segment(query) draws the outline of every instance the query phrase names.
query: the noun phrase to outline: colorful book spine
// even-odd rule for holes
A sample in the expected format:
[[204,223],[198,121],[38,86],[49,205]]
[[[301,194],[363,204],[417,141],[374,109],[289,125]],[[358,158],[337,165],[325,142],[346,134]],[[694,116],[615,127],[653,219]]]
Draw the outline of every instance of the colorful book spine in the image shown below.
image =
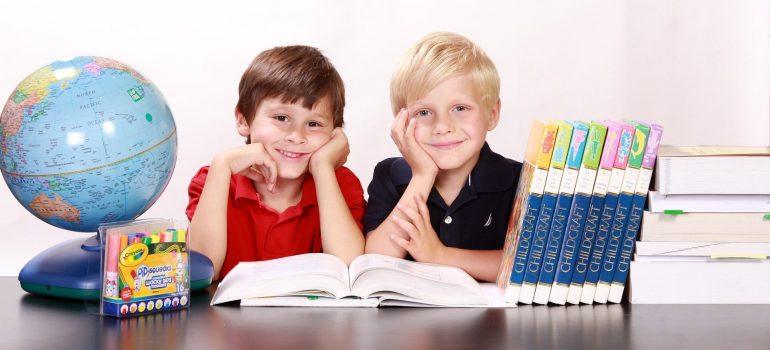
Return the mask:
[[621,123],[621,132],[617,152],[614,159],[612,171],[607,189],[594,244],[591,251],[591,255],[581,297],[581,303],[585,303],[589,304],[593,303],[597,284],[601,270],[604,253],[615,212],[619,195],[628,161],[630,151],[634,137],[635,129],[629,124]]
[[575,192],[562,245],[560,252],[552,289],[548,300],[553,303],[564,305],[566,301],[569,288],[571,283],[579,245],[581,241],[584,227],[591,199],[598,168],[607,131],[607,127],[599,122],[591,122],[586,144],[576,185]]
[[582,158],[585,147],[589,127],[587,123],[577,121],[574,125],[566,165],[560,186],[559,193],[551,222],[541,269],[536,287],[527,289],[526,293],[522,292],[519,301],[525,303],[537,302],[543,304],[547,303],[557,263],[568,214],[571,204]]
[[635,243],[639,230],[650,184],[655,161],[662,136],[663,130],[660,125],[652,124],[650,130],[645,152],[643,157],[642,166],[632,202],[627,225],[624,233],[617,265],[613,277],[609,294],[608,301],[619,304],[622,299],[625,284],[628,274]]
[[609,295],[610,287],[617,263],[624,232],[637,183],[650,128],[642,124],[635,124],[635,134],[630,153],[628,165],[625,172],[618,201],[602,263],[602,267],[597,285],[596,293],[593,300],[600,303],[606,303]]
[[611,121],[607,121],[607,134],[604,145],[601,159],[594,186],[583,232],[582,240],[580,242],[571,282],[567,296],[567,302],[571,304],[579,304],[581,298],[583,285],[585,281],[587,271],[600,217],[604,204],[620,139],[622,129],[619,123]]
[[506,238],[503,260],[498,278],[498,285],[502,291],[506,302],[513,303],[517,302],[524,274],[526,262],[545,185],[549,166],[557,131],[557,124],[535,121],[530,131],[515,202],[513,207]]
[[531,244],[526,266],[521,295],[529,295],[533,293],[537,284],[543,257],[544,250],[547,239],[554,210],[556,205],[559,189],[567,159],[573,128],[572,123],[565,121],[558,121],[558,132],[551,160],[546,183],[536,225]]

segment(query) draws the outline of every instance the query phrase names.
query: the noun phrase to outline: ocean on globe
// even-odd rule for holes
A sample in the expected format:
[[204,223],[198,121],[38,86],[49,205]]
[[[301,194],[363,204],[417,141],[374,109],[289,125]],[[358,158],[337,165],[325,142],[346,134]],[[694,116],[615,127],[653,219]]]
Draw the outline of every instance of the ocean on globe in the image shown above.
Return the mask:
[[40,68],[25,78],[10,95],[0,115],[0,170],[11,192],[27,210],[43,221],[63,229],[93,233],[101,223],[135,219],[149,208],[158,198],[170,180],[176,160],[177,139],[175,123],[171,111],[157,87],[131,67],[109,58],[83,56],[65,61],[58,61]]

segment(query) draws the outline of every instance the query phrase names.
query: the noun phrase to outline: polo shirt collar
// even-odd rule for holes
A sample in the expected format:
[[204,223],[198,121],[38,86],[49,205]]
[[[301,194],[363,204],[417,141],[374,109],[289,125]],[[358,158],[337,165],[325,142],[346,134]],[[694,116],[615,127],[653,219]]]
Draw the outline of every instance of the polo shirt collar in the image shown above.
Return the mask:
[[[504,191],[512,187],[515,176],[514,169],[509,160],[491,150],[487,142],[485,142],[482,148],[477,162],[472,170],[468,180],[468,185],[473,193],[488,192],[497,192]],[[391,177],[395,185],[407,185],[411,179],[412,175],[411,169],[404,158],[399,158],[393,164],[391,168]]]

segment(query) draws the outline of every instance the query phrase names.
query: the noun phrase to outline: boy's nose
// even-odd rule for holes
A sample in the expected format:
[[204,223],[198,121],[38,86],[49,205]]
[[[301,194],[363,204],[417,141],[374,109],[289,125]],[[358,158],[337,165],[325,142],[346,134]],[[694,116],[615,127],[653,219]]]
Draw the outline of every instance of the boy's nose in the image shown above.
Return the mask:
[[454,125],[451,119],[446,116],[439,115],[435,120],[434,124],[433,129],[434,134],[440,135],[450,133],[454,131]]
[[303,144],[307,141],[304,135],[301,131],[298,131],[294,130],[296,131],[291,131],[285,136],[285,140],[288,142],[296,144]]

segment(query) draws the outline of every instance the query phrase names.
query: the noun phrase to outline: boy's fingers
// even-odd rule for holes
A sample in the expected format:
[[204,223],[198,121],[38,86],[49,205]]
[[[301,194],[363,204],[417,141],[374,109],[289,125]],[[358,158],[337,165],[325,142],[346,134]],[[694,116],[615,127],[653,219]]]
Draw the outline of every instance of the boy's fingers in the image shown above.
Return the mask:
[[408,113],[406,109],[402,108],[394,121],[394,126],[392,129],[392,136],[399,144],[403,143],[404,139],[404,135],[407,127],[408,121]]
[[411,223],[407,221],[396,215],[392,215],[391,217],[392,221],[412,239],[417,235],[417,228]]
[[277,167],[277,163],[271,158],[267,158],[269,159],[265,159],[264,164],[269,170],[269,179],[270,183],[276,184],[275,183],[277,179],[278,170]]
[[415,134],[415,127],[416,123],[415,118],[409,118],[408,124],[405,132],[404,137],[405,142],[411,146],[414,143],[415,139],[414,132]]
[[414,227],[415,226],[418,230],[421,230],[423,226],[422,218],[420,217],[419,213],[412,208],[406,205],[398,204],[397,209],[408,217]]
[[393,234],[389,236],[391,240],[392,241],[402,248],[408,251],[412,250],[411,249],[410,241],[408,241],[404,239]]
[[245,170],[242,174],[243,175],[254,181],[259,182],[264,182],[265,178],[262,173],[250,167]]
[[430,219],[429,210],[426,204],[426,200],[424,199],[422,195],[418,194],[415,197],[416,204],[424,226],[425,227],[422,228],[427,229],[430,222]]
[[403,113],[404,109],[402,109],[395,117],[392,123],[391,128],[391,137],[395,140],[399,138],[398,136],[403,134],[403,127],[402,129],[403,121]]

